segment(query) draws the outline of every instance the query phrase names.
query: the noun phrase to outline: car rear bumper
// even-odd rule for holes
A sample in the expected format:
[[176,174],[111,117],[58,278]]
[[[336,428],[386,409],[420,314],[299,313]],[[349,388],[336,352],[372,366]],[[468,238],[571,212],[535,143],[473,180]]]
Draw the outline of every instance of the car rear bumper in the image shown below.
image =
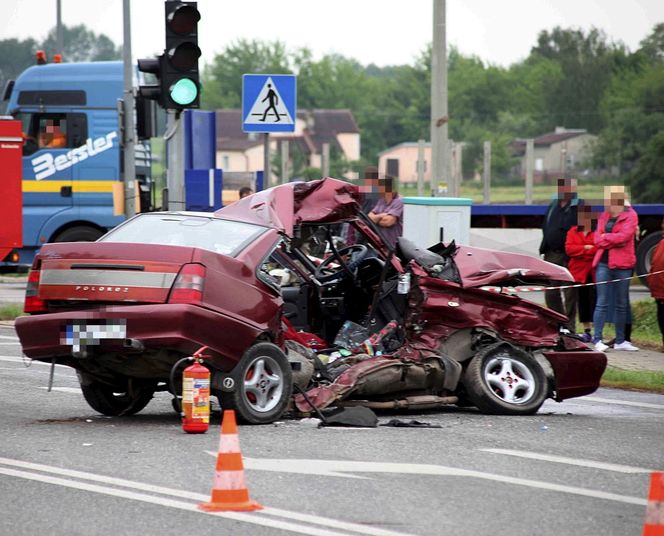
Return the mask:
[[[186,304],[159,304],[151,305],[111,306],[92,311],[72,311],[20,317],[16,320],[15,327],[25,355],[34,359],[49,360],[55,357],[72,356],[72,347],[64,343],[63,334],[67,325],[73,322],[84,322],[95,324],[105,321],[117,321],[122,320],[126,322],[126,338],[140,342],[145,349],[168,349],[190,354],[202,346],[206,346],[232,362],[238,361],[244,352],[264,331],[261,327],[202,307]],[[116,350],[136,351],[125,347],[125,340],[103,340],[98,347]]]
[[602,352],[578,350],[580,351],[544,352],[544,355],[551,365],[554,371],[555,381],[555,398],[558,402],[569,398],[582,396],[592,393],[599,387],[600,381],[607,364],[607,356]]

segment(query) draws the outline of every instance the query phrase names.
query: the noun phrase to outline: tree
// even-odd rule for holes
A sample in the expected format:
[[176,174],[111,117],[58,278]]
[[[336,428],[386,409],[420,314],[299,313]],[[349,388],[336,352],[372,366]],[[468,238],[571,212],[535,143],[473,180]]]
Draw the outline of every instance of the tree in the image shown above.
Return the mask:
[[21,40],[15,39],[6,39],[0,41],[0,91],[8,80],[14,79],[24,70],[35,63],[35,53],[38,47],[36,42],[32,39]]
[[531,56],[537,56],[558,62],[562,75],[557,82],[545,89],[547,97],[547,108],[550,113],[549,128],[560,126],[579,128],[585,128],[594,133],[598,132],[603,126],[602,116],[599,112],[599,105],[605,90],[611,82],[612,76],[627,64],[627,54],[624,45],[610,41],[602,31],[593,28],[586,33],[579,29],[565,29],[557,27],[550,32],[545,30],[539,33],[537,45],[531,50]]
[[630,185],[634,201],[645,203],[660,203],[664,202],[664,130],[660,130],[648,143],[633,173],[630,178]]
[[103,34],[95,34],[84,25],[70,26],[62,25],[64,50],[57,50],[57,29],[53,27],[40,47],[45,50],[49,59],[56,53],[61,53],[65,62],[101,61],[116,60],[121,58],[121,47],[117,47],[109,37]]
[[290,66],[290,56],[284,44],[280,41],[268,42],[253,40],[240,39],[227,46],[222,53],[216,55],[211,64],[206,66],[203,71],[202,82],[203,87],[202,96],[202,107],[209,109],[232,108],[240,108],[242,99],[242,74],[252,73],[288,74],[293,72]]

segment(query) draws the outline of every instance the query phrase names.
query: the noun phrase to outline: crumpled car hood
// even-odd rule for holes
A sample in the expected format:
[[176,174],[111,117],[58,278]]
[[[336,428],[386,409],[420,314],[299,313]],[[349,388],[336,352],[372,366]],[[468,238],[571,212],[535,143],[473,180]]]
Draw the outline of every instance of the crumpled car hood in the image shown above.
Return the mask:
[[360,210],[358,188],[351,184],[334,178],[325,178],[317,181],[289,183],[258,192],[223,208],[215,212],[215,216],[274,228],[292,237],[294,226],[303,223],[324,223],[342,221],[356,217]]
[[532,256],[460,245],[454,259],[456,265],[459,271],[464,287],[478,287],[500,283],[504,284],[511,281],[516,283],[525,281],[545,283],[551,281],[572,282],[573,278],[567,269]]

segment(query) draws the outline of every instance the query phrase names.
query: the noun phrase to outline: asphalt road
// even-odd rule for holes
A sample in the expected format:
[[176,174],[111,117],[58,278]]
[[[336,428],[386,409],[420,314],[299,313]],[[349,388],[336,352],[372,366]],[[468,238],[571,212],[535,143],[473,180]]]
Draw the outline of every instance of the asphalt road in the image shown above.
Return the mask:
[[26,368],[12,328],[0,328],[0,495],[2,502],[0,534],[16,536],[40,534],[54,535],[266,535],[289,534],[326,535],[492,535],[641,535],[650,471],[664,469],[664,395],[607,390],[560,404],[549,402],[533,417],[493,417],[455,408],[421,414],[380,414],[381,423],[393,417],[438,423],[442,428],[319,429],[306,421],[286,421],[273,425],[239,427],[250,494],[267,508],[255,513],[208,514],[197,511],[196,504],[209,498],[214,473],[220,415],[215,411],[211,430],[205,435],[184,435],[167,396],[160,394],[135,417],[110,418],[97,415],[83,400],[71,369],[56,367],[53,393],[46,393],[50,366],[34,362]]

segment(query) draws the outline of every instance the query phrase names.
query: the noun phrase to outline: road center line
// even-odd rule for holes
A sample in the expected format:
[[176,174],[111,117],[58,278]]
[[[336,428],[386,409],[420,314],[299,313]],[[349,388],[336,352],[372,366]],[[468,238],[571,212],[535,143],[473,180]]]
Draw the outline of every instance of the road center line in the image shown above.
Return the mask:
[[650,469],[595,461],[558,456],[518,450],[485,448],[487,449],[479,449],[480,451],[531,459],[578,466],[630,474],[644,473],[648,474],[654,471],[654,469]]
[[600,397],[590,396],[586,396],[576,400],[581,401],[588,401],[604,403],[609,404],[621,405],[645,408],[658,409],[664,410],[664,405],[650,403],[629,401],[625,400],[612,399]]
[[415,474],[437,476],[454,476],[474,478],[570,494],[643,506],[647,504],[646,499],[589,489],[484,472],[437,465],[397,463],[365,462],[338,460],[286,459],[266,459],[244,458],[244,464],[246,469],[280,472],[286,472],[304,474],[317,474],[327,476],[339,476],[338,473],[348,472],[357,473],[382,473]]
[[[358,534],[370,536],[409,536],[406,534],[313,515],[267,507],[263,510],[252,514],[227,512],[211,514],[236,520],[270,527],[281,528],[304,534],[327,536]],[[209,500],[209,496],[197,493],[96,474],[4,458],[0,458],[0,465],[6,465],[43,473],[51,473],[72,478],[76,478],[153,493],[172,496],[201,502]],[[188,510],[198,513],[206,513],[197,509],[196,504],[181,502],[154,496],[55,477],[1,467],[0,473],[64,486],[172,507]],[[265,514],[340,530],[351,531],[342,533],[329,531],[306,525],[299,525],[265,517]]]

